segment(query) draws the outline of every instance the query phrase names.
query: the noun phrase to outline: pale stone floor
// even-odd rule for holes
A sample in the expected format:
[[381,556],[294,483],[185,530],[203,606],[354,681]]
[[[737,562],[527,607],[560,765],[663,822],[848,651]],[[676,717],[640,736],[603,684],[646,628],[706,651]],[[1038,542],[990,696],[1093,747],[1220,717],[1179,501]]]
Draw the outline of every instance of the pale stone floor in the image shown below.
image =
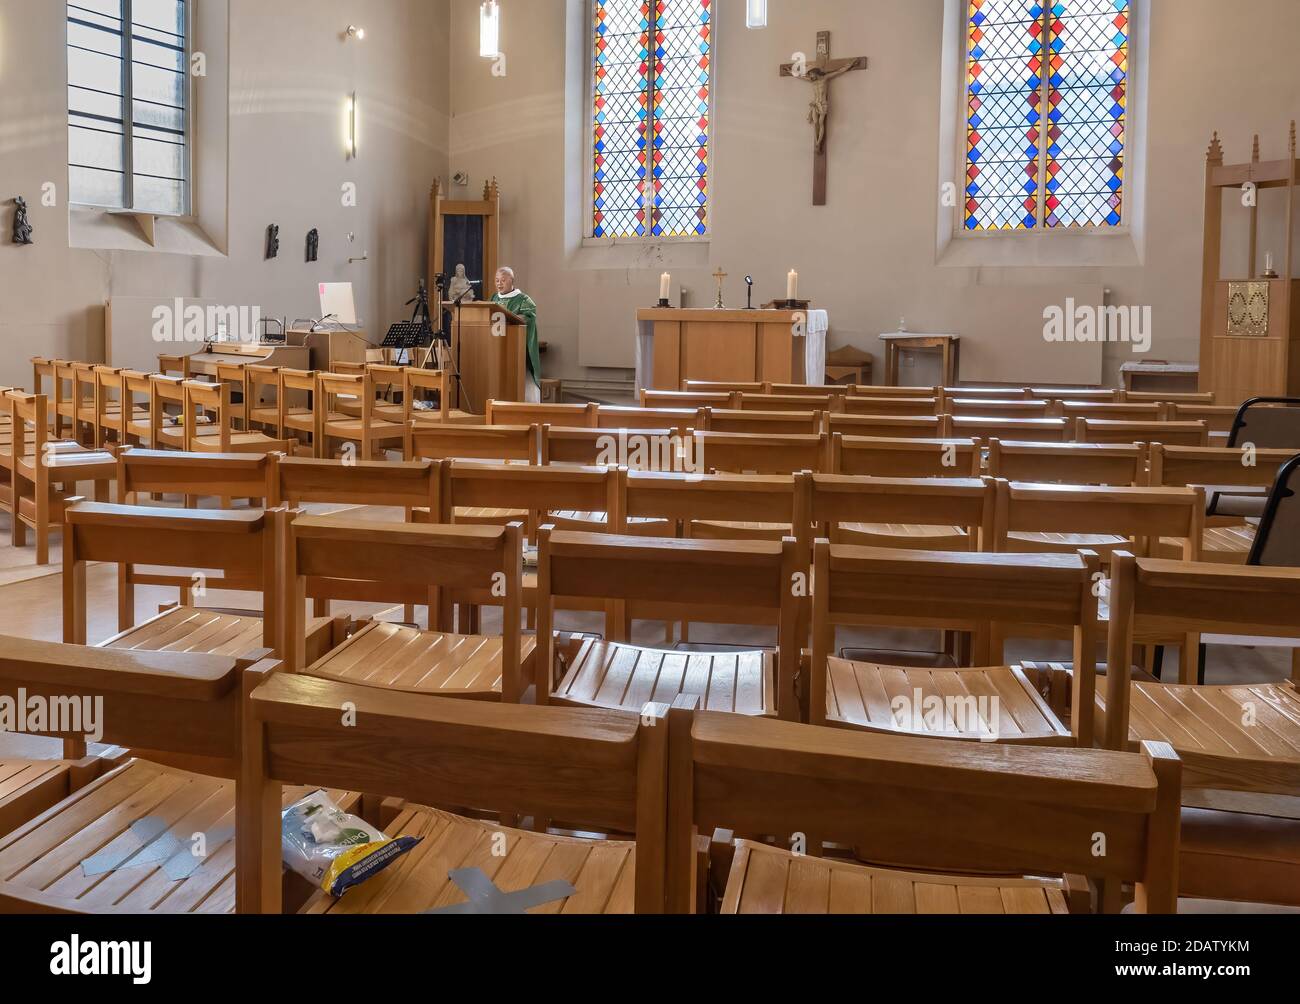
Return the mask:
[[[32,547],[16,551],[9,543],[8,516],[0,515],[0,635],[56,641],[62,638],[61,557],[56,537],[51,553],[52,563],[45,571],[35,568]],[[1289,651],[1215,646],[1210,649],[1207,683],[1276,682],[1290,677]],[[93,643],[116,634],[116,569],[101,565],[88,569],[88,637]],[[934,647],[938,636],[932,632],[842,632],[839,645],[890,651],[924,651]],[[769,647],[775,645],[775,630],[693,625],[690,644],[735,647]],[[58,757],[57,743],[0,733],[0,756]],[[1013,662],[1069,659],[1069,645],[1050,642],[1030,642],[1010,645],[1007,657]],[[156,614],[161,606],[177,602],[175,590],[149,587],[137,589],[137,621]],[[1187,900],[1180,905],[1181,912],[1202,913],[1237,912],[1295,912],[1276,908]],[[600,614],[558,614],[556,630],[601,634],[603,626]],[[1215,795],[1214,804],[1254,809],[1300,818],[1300,799],[1271,800],[1266,804],[1239,804]],[[633,641],[649,646],[662,645],[666,635],[663,624],[637,623]],[[375,607],[337,604],[332,613],[400,618],[400,609],[385,611]],[[221,596],[221,607],[257,610],[260,596],[234,593]],[[486,609],[483,615],[483,633],[500,631],[500,612]],[[1176,674],[1176,649],[1166,653],[1166,674]]]

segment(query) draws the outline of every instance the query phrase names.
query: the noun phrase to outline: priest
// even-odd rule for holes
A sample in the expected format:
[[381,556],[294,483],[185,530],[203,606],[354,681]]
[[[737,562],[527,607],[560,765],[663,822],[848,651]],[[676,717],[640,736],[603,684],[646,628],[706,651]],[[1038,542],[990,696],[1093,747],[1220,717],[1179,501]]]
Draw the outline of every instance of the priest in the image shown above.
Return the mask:
[[528,402],[541,403],[541,366],[537,319],[537,306],[534,300],[515,286],[515,273],[511,267],[501,267],[495,275],[496,292],[491,301],[500,305],[525,321],[527,326],[527,377],[525,381],[525,395]]

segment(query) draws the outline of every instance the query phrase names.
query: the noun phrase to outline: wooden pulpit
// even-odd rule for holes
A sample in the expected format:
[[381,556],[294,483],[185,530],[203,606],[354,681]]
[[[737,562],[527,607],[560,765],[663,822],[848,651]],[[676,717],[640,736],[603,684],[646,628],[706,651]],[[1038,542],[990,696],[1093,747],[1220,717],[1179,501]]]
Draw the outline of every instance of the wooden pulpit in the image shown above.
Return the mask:
[[464,390],[459,390],[454,406],[472,414],[485,415],[487,401],[522,402],[526,399],[527,361],[527,323],[503,307],[489,302],[465,303],[459,306],[448,302],[442,305],[451,318],[452,352],[461,373]]

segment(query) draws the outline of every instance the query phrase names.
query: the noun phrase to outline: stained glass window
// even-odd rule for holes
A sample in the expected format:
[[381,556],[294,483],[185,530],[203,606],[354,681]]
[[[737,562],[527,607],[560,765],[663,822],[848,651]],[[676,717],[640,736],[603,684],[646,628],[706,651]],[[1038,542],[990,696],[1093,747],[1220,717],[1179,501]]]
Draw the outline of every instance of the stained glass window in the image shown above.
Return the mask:
[[704,236],[708,229],[709,134],[711,111],[712,11],[714,0],[593,0],[593,187],[592,236],[611,238]]
[[1129,21],[1131,0],[969,0],[967,60],[967,131],[965,228],[972,231],[1117,227],[1124,222],[1124,154],[1128,99]]

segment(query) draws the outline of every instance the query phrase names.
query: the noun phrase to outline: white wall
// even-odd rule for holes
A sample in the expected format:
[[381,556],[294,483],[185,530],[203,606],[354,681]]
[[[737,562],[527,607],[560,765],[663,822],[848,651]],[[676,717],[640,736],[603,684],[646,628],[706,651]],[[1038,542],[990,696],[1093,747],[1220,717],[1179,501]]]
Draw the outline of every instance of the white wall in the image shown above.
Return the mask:
[[[496,174],[505,199],[503,252],[540,305],[542,337],[552,343],[545,369],[568,379],[593,375],[584,364],[631,358],[633,309],[648,302],[665,263],[692,291],[695,305],[711,304],[711,271],[720,264],[730,275],[729,302],[743,304],[743,276],[753,273],[765,298],[783,290],[786,270],[800,268],[804,293],[832,312],[834,346],[848,342],[878,353],[876,336],[906,318],[910,331],[957,331],[976,336],[962,349],[968,378],[1011,379],[1027,345],[1041,340],[1041,328],[1004,332],[986,325],[973,334],[965,324],[972,287],[981,286],[979,301],[1004,295],[1010,316],[1041,317],[1044,288],[1105,285],[1115,303],[1152,306],[1156,333],[1151,357],[1192,360],[1198,353],[1204,154],[1212,133],[1219,130],[1230,160],[1248,159],[1252,133],[1261,132],[1265,159],[1285,156],[1288,121],[1300,115],[1300,5],[1292,0],[1151,0],[1144,262],[1137,266],[1094,268],[967,268],[936,265],[938,168],[944,0],[773,0],[768,30],[750,32],[744,27],[743,0],[718,0],[712,245],[696,259],[678,249],[645,249],[630,263],[579,250],[562,194],[576,165],[565,143],[567,6],[584,0],[531,0],[502,6],[507,75],[498,78],[477,54],[478,0],[452,0],[452,171],[469,171],[472,190]],[[778,77],[778,65],[798,49],[809,53],[820,29],[831,30],[836,55],[868,55],[870,71],[851,74],[834,83],[828,207],[812,208],[807,85]],[[1108,346],[1105,378],[1113,380],[1127,350]],[[1263,233],[1280,257],[1281,235],[1264,227]]]
[[[229,201],[227,257],[70,249],[67,186],[67,136],[64,4],[55,0],[0,0],[0,384],[30,384],[29,356],[101,359],[104,301],[113,296],[187,297],[260,307],[270,315],[316,316],[317,282],[352,281],[373,338],[393,320],[410,318],[405,306],[425,270],[428,194],[434,178],[448,173],[447,0],[229,0]],[[342,142],[342,102],[353,89],[360,95],[362,144],[358,161],[346,161]],[[9,244],[10,199],[19,193],[28,199],[37,244],[23,249]],[[265,227],[274,222],[281,226],[281,254],[277,261],[264,262]],[[305,264],[305,236],[313,226],[321,231],[320,262]],[[59,206],[41,206],[41,186],[49,180],[58,184]],[[358,207],[343,208],[340,187],[348,181],[358,184]],[[340,40],[349,22],[367,28],[365,43]],[[370,262],[349,266],[345,260],[369,250]],[[344,238],[349,231],[358,236],[351,248]]]

